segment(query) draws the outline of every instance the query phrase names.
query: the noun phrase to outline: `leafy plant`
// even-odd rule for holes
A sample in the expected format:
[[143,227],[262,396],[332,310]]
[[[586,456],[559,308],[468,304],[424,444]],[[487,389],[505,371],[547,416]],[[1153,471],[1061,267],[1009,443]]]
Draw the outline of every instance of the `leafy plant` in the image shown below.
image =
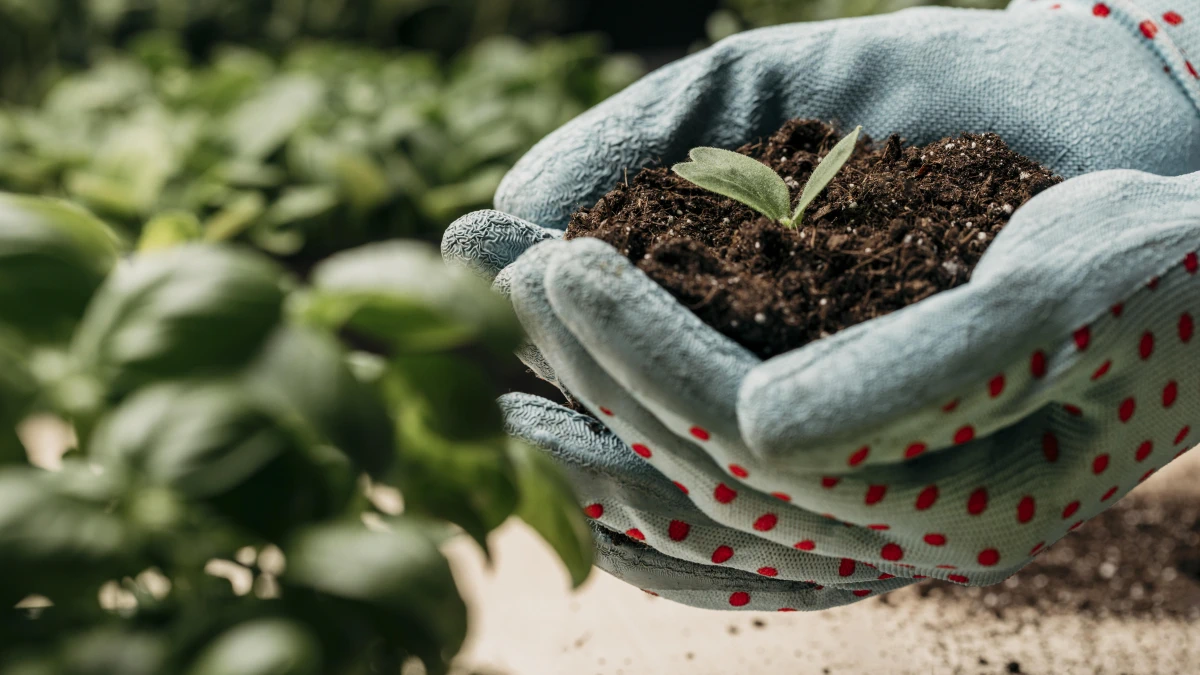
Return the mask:
[[813,171],[793,210],[788,186],[778,174],[761,162],[745,155],[727,150],[703,147],[693,149],[689,154],[691,161],[674,165],[673,171],[685,179],[707,190],[735,200],[787,227],[797,228],[802,221],[805,210],[828,185],[853,154],[861,129],[860,125],[835,145]]
[[0,188],[22,193],[70,197],[110,221],[122,235],[147,250],[184,241],[246,241],[304,271],[331,252],[372,241],[400,237],[435,238],[457,215],[489,205],[501,177],[520,155],[545,134],[633,80],[641,72],[635,61],[602,55],[598,41],[584,37],[530,45],[506,38],[486,40],[445,67],[429,53],[389,53],[318,44],[294,47],[282,60],[239,47],[219,51],[210,64],[194,64],[175,39],[155,34],[136,41],[127,52],[101,59],[92,69],[58,80],[37,108],[0,108]]
[[[118,675],[348,675],[398,671],[408,659],[419,659],[430,673],[445,672],[467,633],[467,612],[439,545],[461,530],[487,547],[487,534],[510,516],[522,517],[560,552],[576,585],[588,575],[592,554],[588,529],[567,484],[537,451],[506,438],[487,378],[457,353],[464,347],[511,350],[521,335],[506,303],[470,275],[445,268],[433,247],[414,242],[391,242],[352,249],[317,265],[309,285],[292,278],[260,252],[227,244],[181,243],[169,236],[118,263],[124,243],[107,225],[76,206],[48,199],[0,194],[0,278],[13,281],[0,295],[0,583],[0,601],[12,608],[0,615],[0,673]],[[21,429],[47,424],[69,425],[79,442],[60,458],[35,445]],[[347,348],[348,338],[377,344],[372,354]]]

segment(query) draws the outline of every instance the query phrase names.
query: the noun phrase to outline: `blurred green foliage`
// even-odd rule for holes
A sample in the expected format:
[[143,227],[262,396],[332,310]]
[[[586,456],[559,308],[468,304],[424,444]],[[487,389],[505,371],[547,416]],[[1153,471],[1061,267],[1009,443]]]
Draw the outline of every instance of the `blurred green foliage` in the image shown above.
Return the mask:
[[[575,583],[582,583],[591,568],[591,537],[570,488],[547,459],[504,435],[493,382],[458,350],[469,347],[507,353],[523,338],[506,301],[473,276],[444,266],[434,246],[410,240],[367,244],[318,263],[307,285],[251,247],[172,240],[120,259],[119,238],[106,224],[68,202],[0,193],[0,277],[21,290],[0,299],[0,604],[0,675],[359,675],[400,672],[402,664],[417,658],[430,673],[445,673],[467,634],[467,612],[439,545],[461,529],[487,548],[487,534],[511,516],[523,518],[559,551]],[[54,467],[55,448],[22,445],[30,425],[69,425],[79,441]],[[373,340],[379,348],[368,354],[347,346],[352,336]]]
[[709,39],[720,39],[744,29],[802,21],[812,21],[861,16],[891,12],[918,6],[945,6],[982,9],[998,9],[1006,6],[1010,0],[724,0],[724,8],[709,19]]
[[603,56],[599,41],[586,37],[530,45],[506,37],[486,40],[445,66],[426,53],[386,53],[320,43],[295,48],[279,63],[262,53],[239,48],[222,49],[208,65],[196,66],[168,33],[140,37],[127,53],[103,58],[93,68],[58,80],[39,106],[0,109],[0,189],[66,197],[83,204],[113,224],[129,240],[142,235],[145,248],[199,237],[210,241],[244,239],[277,256],[313,259],[358,243],[401,236],[433,238],[458,215],[488,205],[503,173],[523,152],[545,134],[635,79],[641,70],[632,59]]
[[377,48],[403,47],[432,50],[444,55],[455,53],[489,36],[504,34],[527,36],[561,27],[572,12],[572,3],[555,0],[0,0],[0,95],[9,99],[30,97],[43,89],[60,69],[86,67],[112,47],[122,47],[144,32],[159,30],[173,33],[191,56],[205,60],[214,48],[227,44],[237,44],[279,54],[299,39],[328,39]]

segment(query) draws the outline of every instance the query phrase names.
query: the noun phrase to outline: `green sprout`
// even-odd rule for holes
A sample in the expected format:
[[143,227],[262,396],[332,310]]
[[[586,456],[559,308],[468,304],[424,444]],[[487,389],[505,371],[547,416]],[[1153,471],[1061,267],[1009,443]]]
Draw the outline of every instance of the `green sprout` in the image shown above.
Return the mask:
[[793,212],[788,187],[776,172],[758,160],[732,151],[707,147],[694,148],[689,154],[690,161],[674,165],[672,170],[678,175],[702,188],[735,200],[789,228],[797,228],[800,224],[805,210],[829,184],[853,154],[862,127],[858,126],[834,146],[813,172],[802,192]]

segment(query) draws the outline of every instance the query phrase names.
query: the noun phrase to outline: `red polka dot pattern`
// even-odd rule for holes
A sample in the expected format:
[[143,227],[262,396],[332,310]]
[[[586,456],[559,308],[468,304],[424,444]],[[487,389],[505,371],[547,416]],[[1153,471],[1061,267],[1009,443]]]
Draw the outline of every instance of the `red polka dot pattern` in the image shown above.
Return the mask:
[[839,483],[841,479],[837,477],[823,477],[821,480],[822,487],[828,489],[832,489]]
[[709,432],[703,428],[696,426],[690,428],[689,432],[692,436],[701,441],[706,441],[710,440],[711,436],[710,432]]
[[804,551],[811,551],[815,549],[815,543],[811,540],[806,540],[798,542],[794,546],[794,548]]
[[720,545],[712,554],[711,559],[714,564],[722,564],[732,558],[734,554],[734,550],[730,547],[726,545]]
[[[1178,13],[1174,11],[1169,11],[1163,14],[1163,21],[1172,26],[1177,26],[1183,23],[1183,17]],[[1195,272],[1195,254],[1188,254],[1191,259],[1188,269],[1189,272]]]
[[1142,336],[1140,341],[1138,350],[1141,358],[1143,360],[1149,359],[1153,352],[1154,348],[1154,336],[1152,332],[1147,331]]
[[631,528],[624,533],[631,538],[637,540],[641,541],[645,541],[646,537],[639,529],[635,528]]
[[1158,26],[1152,21],[1146,20],[1139,23],[1139,28],[1143,35],[1148,39],[1152,39],[1158,34]]
[[668,530],[668,536],[672,541],[681,542],[687,538],[690,532],[691,526],[686,522],[678,520],[672,520],[669,525]]
[[774,577],[778,576],[778,571],[776,568],[767,566],[768,567],[762,567],[757,570],[758,574],[769,577]]
[[728,468],[730,473],[735,476],[739,478],[746,478],[750,475],[747,470],[739,465],[735,464],[731,464]]
[[924,536],[924,542],[932,546],[942,546],[946,544],[947,539],[945,535],[938,533],[929,533]]
[[906,449],[904,454],[905,458],[910,459],[914,458],[924,453],[929,447],[924,443],[917,442],[909,445]]
[[1017,508],[1017,518],[1018,522],[1024,524],[1032,520],[1035,514],[1035,501],[1033,497],[1026,495],[1020,501]]
[[870,451],[869,446],[864,446],[852,454],[848,459],[848,464],[851,466],[856,466],[862,463],[867,457]]
[[892,562],[901,560],[903,557],[903,550],[899,545],[892,543],[888,543],[882,547],[880,555],[883,559]]
[[1151,440],[1146,440],[1139,445],[1135,453],[1135,457],[1136,461],[1141,462],[1148,458],[1153,450],[1153,444]]
[[769,513],[761,516],[754,522],[753,527],[755,530],[763,532],[773,530],[778,522],[778,518],[775,514]]
[[1176,401],[1178,394],[1178,384],[1174,381],[1169,381],[1164,387],[1162,395],[1162,404],[1164,408],[1170,408]]
[[988,388],[988,393],[991,398],[995,398],[1001,395],[1004,390],[1006,381],[1004,374],[998,374],[989,381]]
[[1041,379],[1046,375],[1047,369],[1047,359],[1046,355],[1043,351],[1038,350],[1031,356],[1030,369],[1031,375],[1036,379]]
[[737,492],[721,482],[714,490],[714,499],[721,504],[730,504],[737,496]]
[[1112,360],[1107,360],[1094,371],[1091,377],[1092,381],[1098,380],[1110,371],[1112,364]]
[[636,443],[631,446],[633,451],[640,456],[647,459],[652,456],[652,452],[647,446],[643,444],[638,444]]
[[584,512],[587,517],[594,519],[598,519],[602,517],[604,513],[604,508],[600,503],[595,503],[585,507]]
[[954,433],[954,444],[964,444],[972,440],[975,435],[975,431],[973,427],[968,425],[960,428]]
[[1080,351],[1086,350],[1090,342],[1090,327],[1085,326],[1076,330],[1073,335],[1073,340],[1077,349]]
[[1108,17],[1111,13],[1111,11],[1107,4],[1103,3],[1096,3],[1092,9],[1092,13],[1097,17],[1103,18]]
[[986,567],[996,566],[1000,559],[1000,554],[995,548],[982,550],[978,555],[977,560],[980,565]]
[[856,569],[856,563],[854,560],[847,558],[842,558],[839,564],[839,576],[846,577],[853,575]]
[[1092,470],[1094,474],[1099,475],[1103,473],[1108,467],[1110,458],[1108,454],[1101,454],[1094,458],[1092,466]]
[[886,494],[887,490],[887,485],[871,485],[868,489],[864,500],[867,505],[873,505],[882,501]]
[[729,598],[729,605],[736,607],[741,607],[750,603],[750,596],[748,593],[739,591],[731,594]]
[[1136,407],[1136,401],[1132,398],[1126,398],[1120,405],[1118,411],[1118,416],[1121,422],[1126,423],[1133,417]]
[[1069,518],[1077,512],[1081,504],[1077,501],[1073,501],[1065,507],[1062,514],[1062,518],[1065,519]]
[[967,510],[970,515],[980,515],[986,510],[988,502],[988,494],[986,488],[979,488],[970,495],[967,505]]
[[936,503],[939,495],[939,491],[936,485],[930,485],[925,488],[919,493],[915,503],[916,510],[921,511],[928,509]]
[[1059,445],[1057,437],[1053,432],[1044,432],[1042,439],[1042,443],[1043,455],[1047,461],[1052,463],[1057,461],[1059,454]]

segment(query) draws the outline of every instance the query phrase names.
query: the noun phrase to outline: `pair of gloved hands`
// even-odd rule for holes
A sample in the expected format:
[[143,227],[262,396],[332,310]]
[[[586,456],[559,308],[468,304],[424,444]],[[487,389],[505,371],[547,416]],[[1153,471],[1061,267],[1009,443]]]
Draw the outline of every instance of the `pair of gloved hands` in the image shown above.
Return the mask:
[[[513,169],[499,189],[496,211],[477,212],[453,224],[442,243],[445,257],[492,279],[510,298],[532,341],[520,355],[538,374],[580,398],[604,424],[530,395],[512,394],[501,399],[510,432],[545,449],[568,471],[594,524],[600,567],[651,592],[697,606],[761,610],[818,609],[851,602],[931,577],[972,585],[998,583],[1200,439],[1200,342],[1194,323],[1200,319],[1200,173],[1200,133],[1200,87],[1182,49],[1200,21],[1200,2],[1019,0],[1005,12],[924,9],[871,18],[779,27],[742,34],[660,70],[546,138]],[[764,362],[703,323],[610,247],[594,239],[560,240],[571,211],[594,202],[627,170],[679,160],[694,146],[735,147],[797,117],[841,120],[880,138],[895,131],[918,145],[961,132],[995,131],[1013,147],[1070,179],[1021,207],[978,265],[969,284]]]

